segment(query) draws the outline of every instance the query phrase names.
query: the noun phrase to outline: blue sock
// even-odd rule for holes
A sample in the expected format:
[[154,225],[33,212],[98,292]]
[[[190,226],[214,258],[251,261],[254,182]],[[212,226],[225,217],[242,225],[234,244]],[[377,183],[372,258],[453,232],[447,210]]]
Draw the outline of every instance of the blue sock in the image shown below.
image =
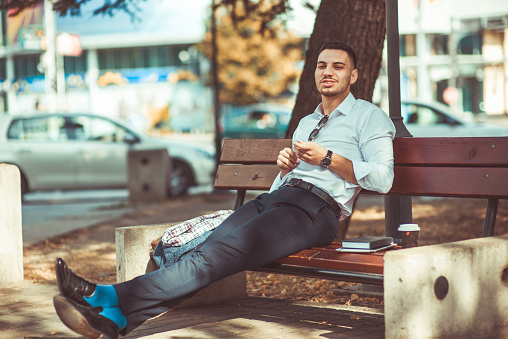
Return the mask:
[[104,308],[102,312],[98,313],[101,315],[111,320],[118,326],[120,330],[124,329],[127,325],[127,321],[125,316],[122,313],[119,307],[116,307],[112,308]]
[[119,302],[117,294],[115,289],[113,285],[96,285],[96,288],[92,296],[88,297],[84,297],[84,300],[89,304],[94,307],[98,307],[100,306],[104,308],[117,307],[119,306]]

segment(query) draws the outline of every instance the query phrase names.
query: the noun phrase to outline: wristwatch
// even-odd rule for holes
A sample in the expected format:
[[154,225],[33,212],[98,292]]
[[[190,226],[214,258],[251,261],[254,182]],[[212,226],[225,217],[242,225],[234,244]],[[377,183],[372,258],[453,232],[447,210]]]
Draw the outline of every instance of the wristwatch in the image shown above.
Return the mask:
[[321,165],[322,167],[328,169],[331,164],[332,160],[331,159],[333,152],[330,150],[329,149],[326,155],[321,161]]

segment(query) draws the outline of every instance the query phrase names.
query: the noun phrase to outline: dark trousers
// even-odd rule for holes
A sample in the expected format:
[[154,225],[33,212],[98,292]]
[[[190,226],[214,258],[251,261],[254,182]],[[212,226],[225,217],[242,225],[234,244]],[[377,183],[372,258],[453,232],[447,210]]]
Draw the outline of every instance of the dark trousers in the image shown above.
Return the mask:
[[120,302],[120,307],[127,320],[127,327],[120,334],[125,335],[148,319],[167,311],[213,282],[239,272],[267,264],[280,258],[310,247],[327,245],[335,238],[337,230],[337,219],[333,211],[323,200],[312,193],[296,187],[284,187],[269,194],[262,194],[254,200],[248,202],[237,210],[215,229],[206,241],[198,248],[192,251],[175,264],[163,267],[158,270],[122,283],[114,285]]

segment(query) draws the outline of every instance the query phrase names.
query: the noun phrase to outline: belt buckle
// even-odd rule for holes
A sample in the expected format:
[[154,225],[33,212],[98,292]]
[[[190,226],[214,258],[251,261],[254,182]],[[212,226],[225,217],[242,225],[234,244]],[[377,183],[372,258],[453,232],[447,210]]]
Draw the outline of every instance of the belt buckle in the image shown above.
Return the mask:
[[295,187],[295,183],[296,185],[295,181],[299,180],[295,178],[292,178],[290,179],[282,185],[284,186]]

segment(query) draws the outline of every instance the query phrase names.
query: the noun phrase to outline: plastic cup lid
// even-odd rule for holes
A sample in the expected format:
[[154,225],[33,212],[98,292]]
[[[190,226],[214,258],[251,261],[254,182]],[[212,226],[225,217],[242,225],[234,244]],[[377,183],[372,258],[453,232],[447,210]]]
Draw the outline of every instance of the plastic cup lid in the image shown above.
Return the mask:
[[419,231],[420,229],[421,228],[417,225],[419,224],[401,224],[398,229],[400,231]]

